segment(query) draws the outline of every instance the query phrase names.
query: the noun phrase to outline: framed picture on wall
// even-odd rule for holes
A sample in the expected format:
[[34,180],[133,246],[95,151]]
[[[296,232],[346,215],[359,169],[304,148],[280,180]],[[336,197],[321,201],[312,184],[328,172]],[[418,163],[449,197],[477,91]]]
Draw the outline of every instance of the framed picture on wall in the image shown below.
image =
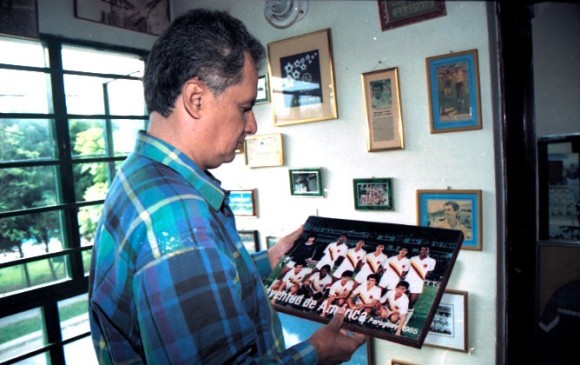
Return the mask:
[[367,117],[368,143],[368,151],[377,151],[395,149],[404,149],[404,143],[403,123],[398,76],[398,67],[388,69],[362,73],[363,92]]
[[481,214],[482,210],[481,199],[481,190],[417,190],[417,220],[419,225],[437,228],[453,229],[462,231],[464,235],[464,240],[461,249],[482,251],[482,221]]
[[478,54],[477,48],[466,51],[446,54],[427,58],[426,64],[428,79],[428,88],[431,122],[431,133],[441,133],[482,129]]
[[[406,225],[338,219],[315,216],[310,216],[304,224],[304,230],[291,249],[283,258],[264,282],[272,304],[278,311],[322,323],[329,322],[338,309],[350,300],[352,304],[346,310],[343,328],[420,349],[446,286],[461,246],[462,233],[458,231]],[[393,314],[387,303],[388,293],[395,294],[397,290],[389,290],[385,298],[381,287],[394,288],[406,285],[418,279],[423,291],[416,301],[412,312]],[[409,261],[402,270],[407,270],[406,281],[402,283],[399,275],[376,275],[376,266],[388,258],[402,253]],[[396,301],[401,308],[408,305],[410,299],[404,294],[389,300]],[[346,301],[335,297],[341,290],[341,286],[351,293]],[[306,288],[309,284],[312,292]]]
[[289,172],[291,195],[302,196],[323,196],[322,181],[322,168],[306,168],[304,169],[290,169]]
[[390,363],[392,365],[417,365],[417,364],[395,359],[392,359]]
[[430,346],[444,348],[464,352],[468,352],[468,292],[448,289],[445,292],[438,307],[425,340],[424,344]]
[[392,183],[392,178],[362,178],[360,179],[354,179],[353,182],[354,193],[355,209],[360,210],[394,210]]
[[383,31],[411,24],[446,15],[445,0],[423,1],[407,1],[385,0],[378,0],[379,11],[381,26]]
[[269,91],[269,79],[268,74],[262,74],[258,76],[257,93],[256,102],[257,104],[261,103],[265,103],[269,101],[270,100]]
[[279,126],[310,122],[320,121],[338,118],[331,43],[331,29],[324,29],[315,32],[269,43],[268,48],[271,94],[274,113],[274,125]]
[[275,236],[267,236],[266,239],[266,243],[267,249],[268,249],[274,246],[277,242],[279,238]]
[[245,140],[245,146],[246,162],[249,167],[265,167],[280,166],[284,164],[283,135],[279,133],[272,134],[247,136]]
[[248,253],[254,253],[259,251],[259,242],[258,231],[256,230],[239,230],[238,232],[241,239]]
[[38,15],[37,0],[13,0],[11,1],[2,1],[0,8],[0,34],[5,34],[28,38],[38,38],[39,34],[38,21]]
[[229,204],[230,208],[235,216],[257,217],[256,198],[256,189],[246,189],[244,190],[231,190],[229,193]]

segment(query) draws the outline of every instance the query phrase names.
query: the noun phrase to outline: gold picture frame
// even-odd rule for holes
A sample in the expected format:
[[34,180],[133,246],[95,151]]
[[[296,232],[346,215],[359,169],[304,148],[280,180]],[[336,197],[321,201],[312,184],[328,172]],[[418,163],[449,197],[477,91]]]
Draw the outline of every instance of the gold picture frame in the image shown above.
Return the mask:
[[283,140],[283,135],[280,133],[273,133],[275,134],[255,135],[246,137],[244,151],[245,149],[246,162],[249,167],[261,167],[282,166],[284,163]]
[[303,35],[269,43],[268,49],[271,96],[275,126],[280,126],[334,119],[338,117],[331,43],[331,32],[328,28]]
[[404,137],[402,111],[397,67],[392,68],[368,72],[362,74],[362,82],[364,98],[366,107],[368,138],[368,150],[369,152],[404,148]]

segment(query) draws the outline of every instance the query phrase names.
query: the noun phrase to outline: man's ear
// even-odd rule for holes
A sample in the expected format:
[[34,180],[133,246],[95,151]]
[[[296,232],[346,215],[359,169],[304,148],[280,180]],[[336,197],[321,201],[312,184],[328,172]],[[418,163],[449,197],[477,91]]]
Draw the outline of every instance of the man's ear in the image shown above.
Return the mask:
[[206,88],[204,84],[198,79],[194,78],[195,79],[188,80],[184,85],[182,89],[181,100],[185,109],[194,119],[198,119],[200,116],[200,112],[202,105],[202,97]]

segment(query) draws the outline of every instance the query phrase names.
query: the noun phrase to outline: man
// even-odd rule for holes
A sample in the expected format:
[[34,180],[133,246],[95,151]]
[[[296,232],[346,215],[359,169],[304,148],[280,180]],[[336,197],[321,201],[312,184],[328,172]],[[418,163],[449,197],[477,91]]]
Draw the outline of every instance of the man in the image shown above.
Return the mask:
[[305,267],[304,263],[300,261],[295,263],[292,269],[285,274],[282,279],[277,280],[271,287],[271,291],[286,291],[292,294],[296,294],[303,284],[305,280],[311,272],[311,269]]
[[329,273],[330,269],[330,265],[325,265],[318,271],[311,274],[304,280],[304,284],[298,292],[299,295],[303,294],[305,298],[311,298],[319,304],[324,300],[324,295],[326,290],[331,286],[332,282],[332,278]]
[[406,323],[406,319],[409,303],[409,299],[406,293],[409,287],[408,282],[402,280],[396,285],[394,290],[390,290],[381,297],[378,307],[378,313],[379,317],[389,320],[391,323],[396,324],[395,335],[400,336],[404,325]]
[[445,217],[436,224],[436,228],[442,228],[453,229],[462,231],[466,240],[470,240],[471,238],[470,230],[458,219],[458,215],[460,207],[458,203],[454,201],[446,201],[443,206]]
[[354,289],[347,300],[348,307],[354,311],[359,311],[364,312],[368,315],[370,314],[379,302],[381,295],[381,289],[377,286],[378,276],[375,274],[371,274],[367,277],[366,284],[360,285]]
[[365,240],[361,239],[357,241],[354,247],[347,250],[345,257],[342,262],[333,273],[333,281],[339,280],[341,277],[343,272],[348,270],[353,272],[358,268],[361,261],[367,253],[365,249],[364,251]]
[[318,261],[316,265],[316,269],[319,270],[325,265],[330,265],[331,271],[334,266],[339,264],[341,260],[343,260],[349,248],[346,243],[347,241],[347,236],[343,234],[338,237],[336,241],[331,243],[324,249],[322,258]]
[[324,317],[328,314],[333,304],[341,308],[347,306],[347,300],[351,293],[353,289],[353,285],[354,283],[351,279],[353,275],[353,271],[345,271],[342,275],[340,280],[337,281],[332,284],[329,291],[328,297],[321,306],[322,310],[321,316]]
[[380,280],[378,285],[382,288],[386,290],[393,290],[400,281],[404,278],[408,271],[410,267],[410,261],[407,256],[408,252],[408,248],[400,246],[398,254],[389,258],[386,263],[384,268],[384,272]]
[[360,270],[355,277],[355,282],[359,285],[365,281],[369,274],[379,274],[385,261],[389,258],[387,255],[383,253],[384,248],[384,244],[378,244],[376,247],[374,252],[367,254],[361,263],[361,267]]
[[366,337],[357,335],[347,336],[340,331],[344,313],[317,331],[306,341],[285,350],[279,319],[268,300],[262,281],[302,233],[302,228],[283,238],[272,249],[249,256],[237,232],[234,217],[228,205],[228,195],[208,170],[233,160],[246,135],[255,134],[257,126],[252,109],[257,93],[257,68],[264,58],[264,47],[251,35],[240,21],[224,13],[197,9],[180,16],[156,41],[148,59],[144,78],[145,96],[151,120],[147,132],[140,132],[134,151],[121,166],[109,191],[96,234],[90,273],[89,312],[94,345],[100,364],[134,363],[174,364],[289,363],[336,363],[347,360]]
[[404,280],[409,283],[409,309],[406,321],[409,321],[413,313],[415,305],[423,291],[425,281],[427,277],[435,268],[436,264],[436,260],[430,257],[429,256],[429,247],[425,246],[421,247],[418,255],[411,257],[410,262],[410,268]]

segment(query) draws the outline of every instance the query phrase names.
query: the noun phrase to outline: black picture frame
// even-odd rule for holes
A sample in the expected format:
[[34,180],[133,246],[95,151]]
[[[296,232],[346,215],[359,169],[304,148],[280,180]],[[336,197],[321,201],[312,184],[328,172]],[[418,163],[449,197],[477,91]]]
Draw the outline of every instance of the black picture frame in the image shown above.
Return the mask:
[[0,7],[0,34],[11,35],[26,38],[37,39],[39,36],[38,11],[37,0],[14,0]]
[[384,31],[439,17],[446,16],[446,11],[445,2],[442,0],[420,1],[412,1],[378,0],[381,29]]
[[248,252],[249,254],[258,252],[260,248],[259,245],[259,234],[258,230],[238,230],[238,233],[241,239],[243,244]]

